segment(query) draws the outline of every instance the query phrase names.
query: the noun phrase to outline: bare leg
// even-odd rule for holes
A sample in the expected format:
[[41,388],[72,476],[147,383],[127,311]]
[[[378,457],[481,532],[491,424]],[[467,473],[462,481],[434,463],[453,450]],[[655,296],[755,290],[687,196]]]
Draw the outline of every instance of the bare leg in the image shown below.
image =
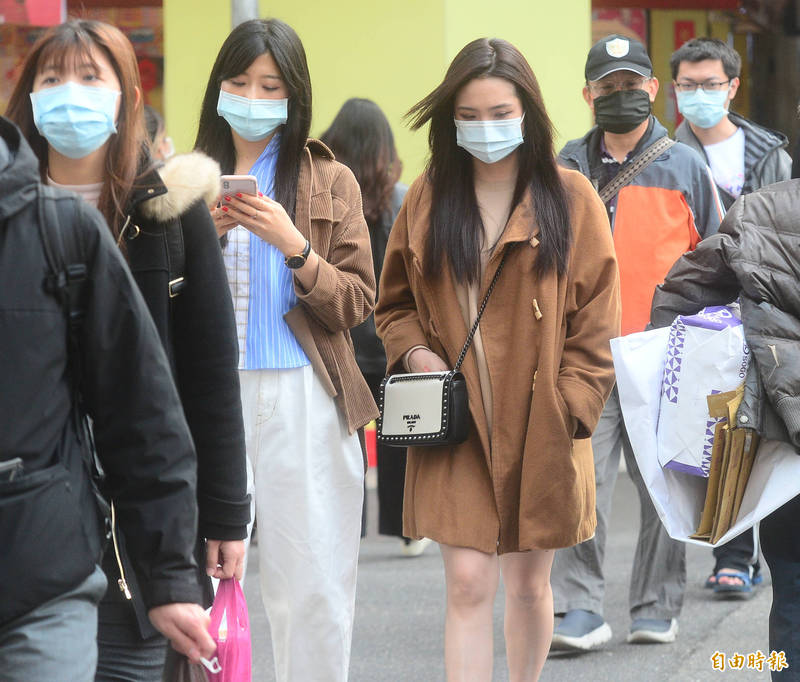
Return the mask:
[[445,664],[448,682],[491,682],[493,667],[493,630],[492,626],[493,604],[499,581],[499,565],[497,555],[487,554],[474,549],[440,545],[444,561],[447,595],[445,630]]
[[533,682],[538,679],[548,653],[553,631],[553,599],[550,584],[550,572],[554,554],[553,550],[532,550],[525,552],[517,552],[501,555],[499,561],[503,577],[506,598],[504,627],[510,682]]

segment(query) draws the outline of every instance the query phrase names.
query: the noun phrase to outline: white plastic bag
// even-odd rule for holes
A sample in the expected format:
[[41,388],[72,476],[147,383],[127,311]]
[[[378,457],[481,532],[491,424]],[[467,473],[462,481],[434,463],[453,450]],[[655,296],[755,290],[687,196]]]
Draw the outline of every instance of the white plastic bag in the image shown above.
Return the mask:
[[708,477],[715,427],[719,419],[710,418],[706,399],[708,395],[733,390],[743,383],[746,374],[750,353],[745,341],[741,322],[727,306],[706,307],[694,316],[678,316],[670,327],[662,384],[657,432],[658,442],[658,459],[662,466],[693,475]]
[[[697,529],[705,499],[707,479],[663,468],[657,459],[657,426],[669,328],[663,328],[612,339],[611,344],[623,417],[639,469],[667,533],[674,539],[704,546],[711,543],[688,538]],[[800,457],[789,443],[762,439],[736,521],[715,546],[728,542],[800,493]]]

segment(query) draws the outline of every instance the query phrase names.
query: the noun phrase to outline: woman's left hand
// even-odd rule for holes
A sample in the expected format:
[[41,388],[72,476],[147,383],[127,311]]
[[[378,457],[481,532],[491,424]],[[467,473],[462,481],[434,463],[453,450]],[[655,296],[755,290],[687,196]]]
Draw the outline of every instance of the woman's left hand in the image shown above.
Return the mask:
[[281,204],[261,194],[257,196],[240,193],[224,196],[224,200],[228,202],[228,205],[223,204],[222,211],[236,220],[240,224],[260,238],[276,247],[287,257],[301,252],[305,245],[306,239],[297,229]]

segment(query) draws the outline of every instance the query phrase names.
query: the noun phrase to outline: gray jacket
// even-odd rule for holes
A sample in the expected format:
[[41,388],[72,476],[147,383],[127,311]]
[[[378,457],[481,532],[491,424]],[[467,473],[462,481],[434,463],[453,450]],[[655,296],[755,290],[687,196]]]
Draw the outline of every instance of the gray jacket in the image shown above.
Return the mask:
[[[746,194],[767,185],[791,179],[792,159],[785,150],[789,139],[782,133],[759,125],[731,111],[727,116],[735,125],[743,129],[745,136],[745,175],[742,194]],[[685,119],[675,131],[674,138],[696,150],[708,164],[708,159],[704,147]],[[730,208],[736,199],[719,186],[718,191],[726,209]]]
[[695,250],[682,256],[671,269],[664,283],[656,289],[650,321],[657,327],[669,325],[677,315],[695,313],[705,306],[726,304],[739,297],[746,340],[752,352],[752,360],[745,384],[744,398],[737,415],[738,426],[755,429],[767,437],[785,440],[800,448],[800,243],[800,180],[789,180],[760,189],[738,198],[727,214],[717,234],[702,241]]

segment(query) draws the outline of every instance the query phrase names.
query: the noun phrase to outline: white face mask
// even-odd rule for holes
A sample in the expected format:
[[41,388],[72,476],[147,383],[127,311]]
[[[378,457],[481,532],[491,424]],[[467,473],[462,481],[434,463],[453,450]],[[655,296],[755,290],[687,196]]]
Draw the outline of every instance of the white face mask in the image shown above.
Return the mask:
[[487,121],[467,121],[454,119],[457,133],[457,145],[463,148],[478,159],[488,164],[494,163],[506,157],[523,143],[522,124],[524,116],[510,119]]

